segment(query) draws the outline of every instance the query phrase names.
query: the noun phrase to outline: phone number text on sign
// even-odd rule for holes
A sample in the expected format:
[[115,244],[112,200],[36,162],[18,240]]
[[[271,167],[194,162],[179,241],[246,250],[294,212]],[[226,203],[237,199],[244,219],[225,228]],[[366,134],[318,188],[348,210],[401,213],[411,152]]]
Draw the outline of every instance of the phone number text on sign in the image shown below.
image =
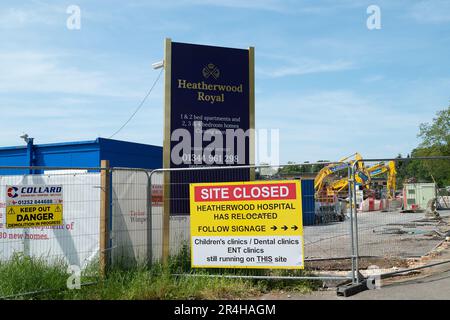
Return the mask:
[[300,181],[262,181],[219,183],[202,183],[190,185],[191,241],[191,261],[192,267],[203,268],[271,268],[300,269],[304,268],[301,187]]

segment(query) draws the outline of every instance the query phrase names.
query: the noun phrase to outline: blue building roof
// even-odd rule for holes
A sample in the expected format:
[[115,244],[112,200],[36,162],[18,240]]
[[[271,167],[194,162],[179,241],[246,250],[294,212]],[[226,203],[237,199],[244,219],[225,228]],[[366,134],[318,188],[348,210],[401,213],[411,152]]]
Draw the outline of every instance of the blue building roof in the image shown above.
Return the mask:
[[[0,147],[0,167],[5,166],[31,166],[64,167],[82,168],[91,167],[99,167],[101,160],[109,160],[112,167],[123,167],[153,169],[162,167],[162,147],[137,143],[116,140],[101,138],[94,140],[35,145],[31,142],[26,146]],[[23,171],[0,169],[0,175],[9,174],[23,174]],[[34,173],[40,173],[40,170]]]

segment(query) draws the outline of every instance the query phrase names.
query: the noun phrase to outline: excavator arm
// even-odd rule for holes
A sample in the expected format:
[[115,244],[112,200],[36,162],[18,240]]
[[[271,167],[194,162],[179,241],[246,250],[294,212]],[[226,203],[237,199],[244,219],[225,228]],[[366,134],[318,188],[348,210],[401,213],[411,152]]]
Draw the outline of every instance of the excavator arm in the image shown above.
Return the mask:
[[[356,167],[357,173],[355,177],[357,183],[364,186],[364,187],[368,187],[370,180],[370,176],[365,167],[362,156],[358,153],[345,157],[339,160],[339,163],[334,164],[330,164],[320,170],[315,179],[315,189],[317,194],[326,190],[326,194],[330,196],[335,195],[344,190],[348,185],[348,177],[342,178],[337,180],[333,177],[338,173],[336,172],[346,169],[351,166],[358,160]],[[354,156],[354,159],[349,160],[349,159]]]
[[387,181],[387,185],[388,195],[390,199],[395,199],[396,181],[396,177],[397,173],[394,161],[389,161],[388,166],[389,168],[389,172]]
[[348,187],[348,177],[339,177],[338,172],[348,168],[350,166],[354,165],[357,160],[356,167],[355,182],[363,187],[368,189],[372,178],[385,174],[387,174],[387,188],[389,200],[395,198],[396,180],[397,171],[396,170],[394,161],[389,161],[387,165],[383,162],[380,162],[370,167],[365,167],[365,166],[362,156],[358,153],[340,159],[338,163],[334,164],[330,164],[322,168],[318,173],[315,179],[314,184],[316,192],[316,195],[323,194],[330,196],[337,195]]
[[388,198],[390,199],[394,199],[395,197],[396,183],[396,175],[397,173],[395,165],[395,161],[389,161],[387,165],[383,162],[381,162],[368,168],[367,170],[369,173],[371,178],[372,178],[385,174],[387,174],[387,188]]

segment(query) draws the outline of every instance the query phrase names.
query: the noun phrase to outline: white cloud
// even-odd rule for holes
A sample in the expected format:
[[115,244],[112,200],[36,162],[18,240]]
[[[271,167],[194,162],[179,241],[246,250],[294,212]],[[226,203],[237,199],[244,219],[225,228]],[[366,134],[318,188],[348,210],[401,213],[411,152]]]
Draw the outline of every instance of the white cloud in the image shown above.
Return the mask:
[[73,61],[77,61],[77,56],[63,53],[49,53],[38,51],[20,51],[16,52],[0,52],[0,91],[6,93],[18,92],[27,93],[60,93],[82,95],[128,97],[139,98],[145,93],[136,89],[130,89],[130,86],[121,85],[132,78],[135,82],[139,76],[135,74],[116,74],[113,69],[107,72],[103,71],[87,70],[74,66]]
[[57,27],[61,30],[65,30],[67,18],[71,15],[67,12],[67,8],[72,4],[77,5],[81,8],[81,17],[82,21],[88,21],[98,23],[111,23],[111,21],[123,23],[127,22],[121,17],[108,12],[107,10],[102,10],[101,5],[99,10],[90,10],[90,6],[86,5],[68,2],[69,3],[60,2],[50,3],[34,0],[31,3],[24,5],[14,7],[0,8],[0,28],[8,30],[16,30],[22,28],[51,26],[52,27]]
[[274,0],[261,0],[257,1],[251,0],[189,0],[185,2],[190,4],[219,6],[237,8],[253,9],[273,11],[277,11],[281,12],[286,11],[286,1]]
[[[11,145],[17,143],[19,134],[26,132],[37,138],[37,143],[41,143],[88,139],[93,139],[100,135],[108,136],[120,127],[139,103],[159,73],[151,70],[149,62],[148,71],[142,69],[139,63],[125,66],[117,66],[115,57],[109,63],[92,54],[86,56],[81,53],[52,52],[36,51],[16,51],[0,52],[0,96],[1,94],[0,107],[2,118],[9,120],[3,122],[0,138],[0,145]],[[140,142],[160,144],[158,130],[153,129],[143,133],[143,129],[148,127],[157,128],[162,118],[162,76],[139,114],[116,138],[140,137]],[[92,67],[92,61],[103,61],[105,65]]]
[[315,73],[334,72],[352,69],[354,68],[354,64],[352,62],[348,61],[339,60],[331,62],[326,62],[313,59],[303,59],[299,58],[299,59],[290,62],[289,64],[278,67],[266,68],[257,68],[257,71],[260,75],[272,78],[282,77],[289,76],[302,75]]
[[405,154],[418,145],[416,136],[419,125],[430,111],[407,113],[397,110],[391,104],[384,104],[375,98],[361,96],[351,91],[336,90],[273,96],[257,102],[257,127],[268,128],[280,128],[280,137],[281,161],[313,161],[321,159],[335,160],[358,151],[365,157],[394,157],[400,152]]
[[446,0],[427,0],[425,1],[421,1],[413,5],[410,11],[410,15],[416,20],[421,23],[445,23],[450,22],[450,1]]
[[[36,96],[31,99],[22,98],[12,98],[0,101],[0,107],[2,118],[7,120],[2,123],[2,135],[0,135],[0,145],[12,145],[20,143],[19,135],[25,132],[36,139],[36,143],[46,143],[66,141],[92,140],[99,136],[108,137],[122,125],[136,107],[139,101],[132,99],[118,101],[116,97],[95,99],[91,97],[75,98],[62,96],[57,98],[51,95],[48,97]],[[162,103],[159,99],[151,98],[139,112],[137,116],[114,138],[145,143],[160,145],[162,140],[162,122],[163,116]]]
[[373,74],[375,75],[370,75],[365,77],[362,79],[363,81],[368,83],[380,81],[384,79],[385,77],[383,75],[377,74]]
[[128,5],[137,7],[144,6],[148,6],[164,8],[168,8],[184,6],[205,6],[224,7],[242,9],[260,10],[278,12],[288,12],[291,5],[298,3],[284,0],[221,0],[178,0],[150,2],[137,0],[139,1],[128,1]]
[[7,28],[11,26],[21,26],[32,20],[32,19],[29,13],[23,10],[16,9],[12,8],[8,8],[10,9],[0,12],[0,23],[2,27],[3,28]]
[[142,6],[149,6],[163,8],[170,8],[184,6],[209,6],[229,8],[267,11],[288,14],[294,14],[299,13],[308,14],[328,14],[333,13],[339,10],[355,8],[367,6],[364,2],[371,3],[367,0],[362,1],[346,0],[334,1],[336,0],[326,0],[321,3],[316,3],[315,1],[303,0],[177,0],[152,2],[141,0],[130,0],[126,2],[131,6],[141,7]]
[[32,24],[48,25],[52,25],[57,24],[59,20],[64,21],[65,16],[64,7],[58,8],[52,7],[48,7],[41,5],[33,5],[35,6],[17,7],[12,7],[4,9],[0,9],[0,27],[4,29],[12,29],[26,27]]

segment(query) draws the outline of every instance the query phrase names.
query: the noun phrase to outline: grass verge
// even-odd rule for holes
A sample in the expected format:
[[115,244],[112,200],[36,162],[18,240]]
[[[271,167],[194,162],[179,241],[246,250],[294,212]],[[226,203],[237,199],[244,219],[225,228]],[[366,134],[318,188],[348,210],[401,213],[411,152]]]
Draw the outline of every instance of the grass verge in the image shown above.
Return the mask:
[[[58,262],[48,265],[44,259],[33,258],[16,255],[8,262],[0,263],[0,297],[11,299],[79,299],[83,300],[132,299],[181,299],[185,300],[194,299],[243,299],[257,296],[275,290],[308,292],[318,287],[321,282],[306,280],[263,280],[216,277],[207,277],[203,275],[290,275],[301,275],[304,271],[275,271],[244,269],[222,269],[194,270],[190,268],[188,250],[184,248],[177,256],[171,257],[167,265],[154,264],[150,267],[142,266],[136,266],[128,268],[112,268],[104,279],[100,279],[96,273],[96,266],[94,265],[84,271],[81,277],[81,283],[94,282],[94,284],[76,289],[68,290],[66,284],[68,279],[67,266],[63,262]],[[186,276],[186,274],[193,275],[200,275],[200,277]],[[174,274],[184,274],[181,276],[174,276]]]

